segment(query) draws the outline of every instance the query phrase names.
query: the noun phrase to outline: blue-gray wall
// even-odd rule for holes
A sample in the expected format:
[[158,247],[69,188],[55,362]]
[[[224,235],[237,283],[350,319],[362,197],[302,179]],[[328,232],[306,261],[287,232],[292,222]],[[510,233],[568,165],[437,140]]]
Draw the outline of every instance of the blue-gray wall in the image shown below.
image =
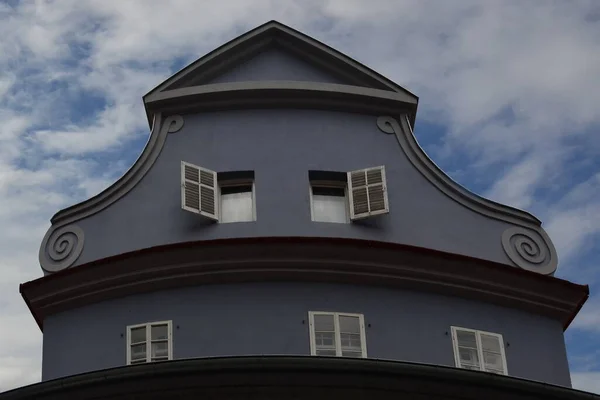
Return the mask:
[[309,283],[254,283],[204,286],[132,296],[61,313],[47,318],[44,323],[43,380],[94,370],[126,365],[126,325],[171,319],[173,323],[173,350],[175,359],[194,357],[270,354],[310,355],[307,311],[330,311],[364,313],[365,319],[368,357],[454,366],[450,329],[452,325],[500,333],[505,340],[508,375],[569,386],[570,380],[561,324],[551,319],[516,310],[453,297],[372,287]]
[[[394,136],[381,132],[376,125],[377,116],[312,110],[278,109],[274,110],[238,110],[184,115],[184,127],[179,131],[169,135],[161,154],[151,170],[133,190],[105,210],[76,222],[86,234],[83,252],[73,266],[105,257],[153,246],[186,241],[238,237],[275,236],[316,236],[370,239],[414,245],[491,260],[513,266],[501,247],[501,237],[508,224],[478,214],[451,200],[432,185],[410,164]],[[390,215],[344,225],[312,222],[310,217],[308,170],[348,171],[385,164],[390,208]],[[255,170],[257,221],[252,223],[218,224],[207,223],[199,216],[180,210],[180,164],[182,160],[218,171]],[[298,57],[275,47],[223,73],[210,83],[267,80],[285,80],[348,83]]]
[[[245,110],[217,112],[184,116],[185,122],[182,130],[169,135],[161,154],[149,173],[132,191],[108,208],[76,223],[85,231],[85,247],[75,265],[113,255],[148,247],[178,242],[222,238],[268,236],[316,236],[354,238],[395,242],[419,246],[491,260],[512,265],[501,246],[502,232],[510,225],[475,213],[447,197],[432,185],[410,164],[393,135],[385,134],[377,128],[375,116],[325,111],[324,110]],[[314,223],[310,215],[308,170],[347,171],[385,164],[389,197],[390,214],[350,224]],[[257,222],[220,224],[207,223],[202,217],[182,210],[180,195],[180,164],[182,160],[218,171],[255,170]]]
[[298,57],[280,49],[275,48],[261,53],[249,60],[225,72],[208,83],[212,84],[230,82],[255,81],[271,81],[278,80],[303,81],[346,84],[350,83],[322,69],[317,68]]

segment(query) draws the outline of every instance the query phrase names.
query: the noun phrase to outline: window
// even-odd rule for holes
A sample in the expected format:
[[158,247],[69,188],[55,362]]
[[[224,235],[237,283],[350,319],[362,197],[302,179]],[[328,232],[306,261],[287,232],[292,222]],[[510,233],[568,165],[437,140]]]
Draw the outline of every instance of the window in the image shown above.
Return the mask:
[[327,312],[309,312],[310,345],[311,349],[311,355],[324,356],[336,356],[360,358],[367,357],[364,323],[364,319],[362,314],[354,314]]
[[165,321],[129,326],[127,328],[127,365],[159,361],[172,360],[172,326],[171,321]]
[[237,222],[246,222],[256,220],[254,177],[254,171],[240,171],[219,173],[185,162],[181,162],[181,188],[182,209],[222,223]]
[[339,185],[329,184],[330,185],[315,183],[311,185],[311,212],[312,220],[316,222],[349,223],[349,220],[345,183]]
[[245,182],[247,183],[230,184],[220,185],[220,215],[219,222],[223,223],[236,222],[245,222],[254,221],[254,184]]
[[344,223],[390,212],[389,211],[384,165],[350,172],[309,171],[311,217],[314,222],[325,222]]
[[460,368],[483,371],[504,375],[507,375],[506,361],[502,335],[498,334],[456,327],[452,327],[452,336],[456,366]]

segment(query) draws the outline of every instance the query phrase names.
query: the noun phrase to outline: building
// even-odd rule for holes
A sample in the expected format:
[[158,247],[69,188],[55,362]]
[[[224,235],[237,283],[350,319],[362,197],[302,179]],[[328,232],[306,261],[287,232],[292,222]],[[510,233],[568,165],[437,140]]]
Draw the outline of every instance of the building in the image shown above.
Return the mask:
[[212,51],[151,90],[143,99],[152,135],[139,158],[123,177],[97,196],[56,213],[38,253],[45,277],[21,285],[20,291],[44,335],[41,383],[4,393],[0,399],[261,398],[376,398],[447,399],[591,399],[600,397],[572,390],[563,333],[588,297],[588,288],[553,277],[558,256],[540,221],[529,213],[481,198],[451,180],[424,154],[413,136],[418,97],[338,51],[277,22],[269,22]]

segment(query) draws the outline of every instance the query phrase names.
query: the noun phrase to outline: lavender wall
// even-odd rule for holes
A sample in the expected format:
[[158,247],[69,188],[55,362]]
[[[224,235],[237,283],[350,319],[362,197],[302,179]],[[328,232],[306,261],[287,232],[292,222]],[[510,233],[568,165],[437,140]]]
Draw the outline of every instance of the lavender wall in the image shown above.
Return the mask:
[[204,286],[132,296],[61,313],[47,318],[44,323],[43,380],[94,370],[124,365],[126,361],[126,326],[145,322],[173,320],[173,358],[269,354],[310,355],[307,311],[330,311],[363,313],[365,317],[368,357],[454,366],[450,329],[452,325],[501,333],[504,337],[509,375],[561,385],[571,386],[562,329],[559,322],[544,317],[493,305],[438,295],[373,287],[309,283],[249,283]]
[[[323,111],[283,110],[244,110],[185,115],[185,124],[180,131],[169,135],[160,156],[146,177],[124,197],[106,209],[77,223],[85,232],[85,247],[76,265],[109,256],[148,247],[178,242],[222,238],[268,236],[317,236],[353,238],[402,243],[472,256],[512,265],[501,246],[501,236],[508,224],[482,216],[453,201],[430,184],[413,166],[405,156],[393,135],[387,135],[377,128],[375,116]],[[390,214],[349,224],[314,223],[310,216],[308,170],[347,171],[385,164],[390,208]],[[216,224],[208,222],[197,215],[181,210],[180,189],[180,164],[182,160],[218,171],[254,170],[255,174],[257,221],[248,223]]]

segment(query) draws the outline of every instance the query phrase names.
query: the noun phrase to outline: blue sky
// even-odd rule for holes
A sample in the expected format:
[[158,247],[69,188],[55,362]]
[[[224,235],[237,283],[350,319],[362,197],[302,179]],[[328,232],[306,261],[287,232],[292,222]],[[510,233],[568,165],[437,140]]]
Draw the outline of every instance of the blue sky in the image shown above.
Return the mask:
[[140,96],[184,65],[239,34],[274,18],[334,47],[392,79],[420,97],[415,135],[430,157],[459,183],[485,197],[530,211],[540,218],[557,247],[560,259],[557,277],[590,285],[592,296],[565,335],[574,385],[579,388],[600,393],[600,162],[600,3],[596,0],[547,1],[521,0],[413,0],[227,0],[215,1],[173,0],[168,3],[156,0],[48,1],[0,1],[0,267],[0,391],[40,380],[41,335],[18,293],[18,284],[42,276],[36,254],[52,213],[96,194],[120,177],[139,155],[149,134]]

